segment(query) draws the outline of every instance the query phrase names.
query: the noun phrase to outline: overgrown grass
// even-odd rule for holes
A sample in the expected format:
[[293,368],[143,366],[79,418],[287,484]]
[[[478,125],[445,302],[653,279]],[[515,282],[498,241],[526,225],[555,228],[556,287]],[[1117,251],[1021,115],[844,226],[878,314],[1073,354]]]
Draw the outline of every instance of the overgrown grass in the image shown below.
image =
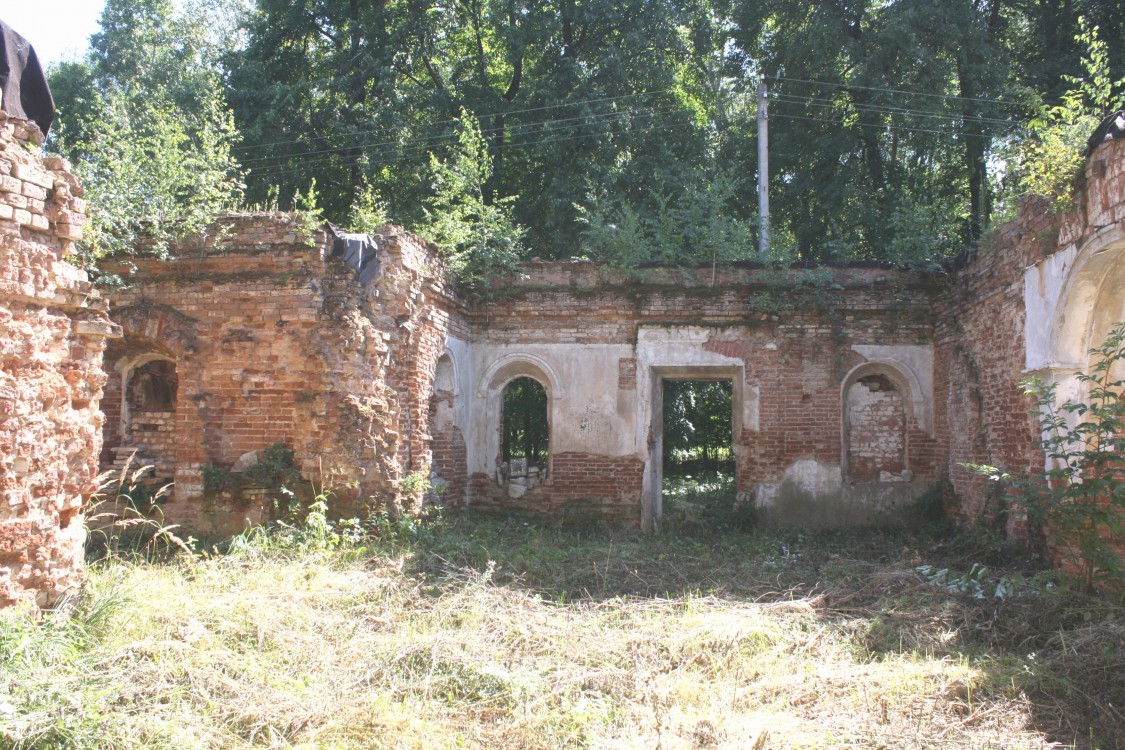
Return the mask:
[[[224,553],[151,562],[110,558],[93,565],[82,596],[40,619],[27,609],[0,613],[0,745],[22,748],[689,748],[938,747],[1045,748],[1055,742],[1112,749],[1124,743],[1125,612],[1119,604],[1079,593],[1043,574],[1003,567],[1013,558],[990,539],[893,532],[806,534],[796,531],[644,535],[595,529],[559,529],[521,518],[459,516],[426,526],[381,525],[381,536],[324,536],[334,530],[255,532],[231,543]],[[976,562],[989,568],[970,576],[982,589],[952,587]]]

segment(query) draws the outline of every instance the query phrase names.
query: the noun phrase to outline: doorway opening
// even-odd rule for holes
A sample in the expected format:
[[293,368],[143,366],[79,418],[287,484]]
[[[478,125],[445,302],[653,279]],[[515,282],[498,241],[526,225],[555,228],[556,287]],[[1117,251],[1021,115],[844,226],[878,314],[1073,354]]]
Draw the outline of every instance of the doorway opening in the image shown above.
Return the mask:
[[509,496],[518,497],[547,480],[549,452],[548,398],[545,388],[534,378],[523,376],[510,381],[503,391],[502,402],[501,462],[500,466],[502,482],[508,484]]
[[736,462],[733,448],[734,418],[733,381],[728,379],[675,379],[665,378],[662,383],[662,469],[661,504],[664,516],[669,519],[689,519],[712,522],[729,516],[734,508],[736,496]]

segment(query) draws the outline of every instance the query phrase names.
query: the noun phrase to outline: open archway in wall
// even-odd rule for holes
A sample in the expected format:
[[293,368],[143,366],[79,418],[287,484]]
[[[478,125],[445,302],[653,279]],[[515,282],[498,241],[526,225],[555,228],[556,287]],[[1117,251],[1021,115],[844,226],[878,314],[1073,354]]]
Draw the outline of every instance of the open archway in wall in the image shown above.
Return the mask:
[[[551,470],[551,456],[550,449],[554,402],[563,396],[563,388],[557,375],[545,360],[530,354],[511,353],[497,359],[486,369],[480,382],[479,395],[485,402],[485,455],[491,466],[492,478],[503,494],[515,499],[549,481]],[[538,443],[532,442],[531,446],[519,448],[506,437],[506,421],[516,421],[513,410],[516,406],[517,396],[530,402],[534,392],[537,412],[537,424],[546,426],[545,445],[541,436]],[[525,463],[528,457],[524,455],[512,455],[514,447],[516,453],[536,453],[538,463]],[[513,382],[531,380],[535,385],[524,383],[512,387]],[[522,472],[528,481],[514,481]],[[531,436],[543,434],[532,430]],[[532,466],[538,470],[531,472]]]
[[853,482],[894,482],[909,481],[912,477],[908,463],[909,448],[908,439],[911,416],[912,394],[908,378],[894,366],[884,363],[868,363],[853,370],[844,381],[842,392],[843,421],[842,428],[842,461],[844,477]]
[[546,389],[537,379],[527,376],[520,376],[509,381],[504,387],[501,402],[501,475],[510,496],[517,497],[539,486],[548,477],[549,441],[549,406]]

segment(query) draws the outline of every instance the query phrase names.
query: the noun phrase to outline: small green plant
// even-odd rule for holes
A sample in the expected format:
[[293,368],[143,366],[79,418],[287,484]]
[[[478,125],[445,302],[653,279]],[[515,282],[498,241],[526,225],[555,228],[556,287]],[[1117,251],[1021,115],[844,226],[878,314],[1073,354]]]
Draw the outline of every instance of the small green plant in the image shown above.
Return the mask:
[[350,225],[353,231],[373,234],[390,221],[388,207],[385,201],[380,198],[374,188],[369,185],[358,191],[351,207],[351,220]]
[[228,469],[212,464],[204,464],[201,469],[205,495],[206,494],[211,496],[235,490],[238,485],[237,479]]
[[298,193],[293,196],[294,210],[297,217],[297,230],[310,238],[320,228],[322,212],[319,203],[319,196],[316,186],[316,181],[314,177],[310,182],[308,189],[305,193]]
[[296,486],[300,480],[300,473],[294,462],[294,451],[283,442],[275,442],[259,452],[258,461],[243,472],[235,473],[228,468],[211,464],[204,465],[201,470],[205,495],[212,498],[224,493],[239,495],[247,488],[265,489],[271,504],[270,511],[274,518],[289,519],[292,514],[300,509],[300,504],[291,488]]
[[1033,414],[1038,420],[1043,436],[1035,443],[1046,455],[1048,469],[1041,474],[1014,475],[996,466],[970,465],[977,472],[1009,487],[1009,498],[1025,510],[1030,524],[1042,529],[1058,543],[1060,553],[1076,565],[1087,587],[1107,578],[1120,582],[1125,576],[1121,555],[1125,545],[1125,380],[1117,377],[1125,360],[1125,322],[1116,324],[1102,345],[1089,351],[1094,363],[1089,372],[1076,375],[1089,394],[1082,400],[1070,399],[1056,405],[1056,385],[1034,378],[1023,384],[1026,393],[1036,398]]
[[443,161],[430,154],[430,167],[433,177],[433,195],[425,210],[426,220],[418,229],[419,233],[433,240],[441,249],[450,269],[465,288],[476,293],[485,293],[491,281],[515,272],[523,247],[524,229],[512,217],[513,198],[492,196],[487,189],[494,165],[478,120],[462,109],[457,143],[448,159]]

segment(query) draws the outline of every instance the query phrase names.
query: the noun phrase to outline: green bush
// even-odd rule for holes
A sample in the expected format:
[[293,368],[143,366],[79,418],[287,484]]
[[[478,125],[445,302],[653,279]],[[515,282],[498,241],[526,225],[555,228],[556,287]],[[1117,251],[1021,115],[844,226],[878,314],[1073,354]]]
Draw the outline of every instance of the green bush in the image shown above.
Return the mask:
[[1114,378],[1125,358],[1125,321],[1116,325],[1102,345],[1089,351],[1094,360],[1090,373],[1078,373],[1078,379],[1089,389],[1085,400],[1068,399],[1060,405],[1056,405],[1056,386],[1036,378],[1023,383],[1026,393],[1035,397],[1034,415],[1039,421],[1042,437],[1034,443],[1044,451],[1049,466],[1045,472],[1016,476],[995,466],[971,465],[976,471],[1007,486],[1009,499],[1024,510],[1033,528],[1041,529],[1058,544],[1061,555],[1075,563],[1088,587],[1099,581],[1125,581],[1125,567],[1120,552],[1125,549],[1125,380]]

